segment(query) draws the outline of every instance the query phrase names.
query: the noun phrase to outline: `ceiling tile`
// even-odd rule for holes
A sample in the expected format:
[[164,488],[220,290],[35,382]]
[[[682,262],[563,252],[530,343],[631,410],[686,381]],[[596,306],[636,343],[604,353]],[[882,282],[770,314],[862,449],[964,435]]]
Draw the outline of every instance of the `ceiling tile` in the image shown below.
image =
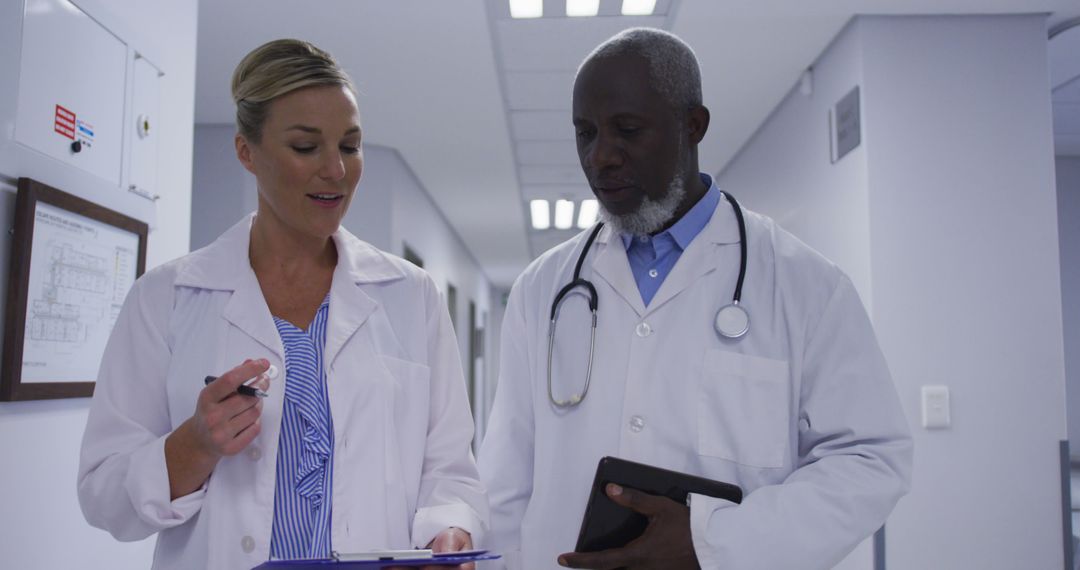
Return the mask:
[[664,27],[665,18],[660,16],[642,17],[620,17],[609,18],[549,18],[522,20],[503,20],[496,22],[495,28],[501,50],[502,68],[507,71],[536,71],[575,70],[584,58],[600,43],[623,29],[640,26]]
[[524,165],[519,168],[520,181],[523,186],[532,185],[568,185],[585,184],[585,179],[579,164],[561,166],[556,165],[548,166],[540,166]]
[[557,111],[517,111],[510,113],[510,120],[513,138],[518,141],[539,140],[563,140],[573,146],[573,127],[569,110],[561,110]]
[[571,140],[564,141],[524,141],[516,143],[516,157],[519,165],[573,165],[576,169],[579,164],[575,143]]
[[510,110],[547,110],[562,111],[568,115],[571,105],[571,98],[574,76],[573,72],[522,72],[522,73],[505,73],[506,97]]
[[544,199],[551,200],[568,197],[575,200],[579,200],[594,197],[583,176],[580,183],[560,185],[556,184],[546,185],[522,185],[522,196],[527,201],[534,199]]

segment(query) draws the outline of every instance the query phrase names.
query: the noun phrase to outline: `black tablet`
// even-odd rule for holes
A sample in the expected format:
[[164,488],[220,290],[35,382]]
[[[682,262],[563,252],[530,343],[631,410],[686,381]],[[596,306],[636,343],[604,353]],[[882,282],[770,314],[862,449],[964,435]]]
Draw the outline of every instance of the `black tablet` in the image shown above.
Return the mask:
[[693,493],[724,499],[737,503],[741,503],[742,491],[738,486],[613,457],[603,457],[599,462],[575,550],[579,552],[593,552],[622,546],[641,535],[647,527],[647,517],[615,503],[607,496],[605,489],[608,482],[652,494],[664,496],[682,504],[686,503],[688,494]]

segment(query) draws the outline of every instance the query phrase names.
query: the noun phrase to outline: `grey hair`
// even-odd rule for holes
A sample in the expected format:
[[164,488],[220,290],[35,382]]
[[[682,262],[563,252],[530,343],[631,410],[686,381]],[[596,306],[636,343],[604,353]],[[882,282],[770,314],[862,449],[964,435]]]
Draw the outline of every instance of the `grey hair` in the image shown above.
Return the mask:
[[268,116],[270,104],[274,99],[305,87],[335,85],[346,87],[355,94],[356,90],[350,78],[330,54],[305,41],[292,39],[280,39],[266,43],[247,54],[234,71],[231,84],[232,96],[237,107],[236,120],[239,133],[249,140],[256,143],[260,142],[263,126]]
[[613,36],[594,49],[583,61],[578,68],[577,75],[590,63],[616,56],[633,55],[643,57],[648,63],[653,88],[675,108],[687,108],[702,104],[701,74],[697,58],[692,48],[677,36],[666,31],[654,28],[637,27],[625,30]]

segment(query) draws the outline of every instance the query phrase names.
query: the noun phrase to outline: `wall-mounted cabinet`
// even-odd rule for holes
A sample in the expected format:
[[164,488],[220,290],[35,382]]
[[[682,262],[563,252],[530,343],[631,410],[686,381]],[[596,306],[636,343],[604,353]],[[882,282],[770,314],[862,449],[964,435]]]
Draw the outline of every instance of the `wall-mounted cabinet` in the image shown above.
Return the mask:
[[15,0],[0,11],[0,70],[9,78],[15,78],[14,86],[0,92],[0,174],[3,178],[31,177],[153,225],[157,170],[159,81],[163,71],[146,53],[147,46],[110,20],[111,16],[97,0]]

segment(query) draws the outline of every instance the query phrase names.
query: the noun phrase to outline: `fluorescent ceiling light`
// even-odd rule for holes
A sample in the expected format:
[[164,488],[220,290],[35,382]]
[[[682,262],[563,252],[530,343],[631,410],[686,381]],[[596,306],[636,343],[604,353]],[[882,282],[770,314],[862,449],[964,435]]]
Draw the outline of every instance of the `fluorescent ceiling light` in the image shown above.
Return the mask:
[[593,225],[596,221],[598,213],[598,201],[595,199],[582,200],[579,210],[577,223],[577,227],[581,229],[585,229]]
[[538,18],[543,16],[543,0],[509,0],[511,17],[516,19],[525,18]]
[[580,17],[597,16],[599,9],[599,0],[566,0],[566,15],[570,17]]
[[554,224],[555,228],[563,230],[570,229],[573,225],[573,220],[574,202],[563,199],[555,201],[555,217]]
[[530,207],[532,227],[538,230],[544,230],[550,228],[550,208],[548,200],[530,200]]
[[627,16],[638,16],[651,15],[655,8],[656,0],[623,0],[621,14]]

